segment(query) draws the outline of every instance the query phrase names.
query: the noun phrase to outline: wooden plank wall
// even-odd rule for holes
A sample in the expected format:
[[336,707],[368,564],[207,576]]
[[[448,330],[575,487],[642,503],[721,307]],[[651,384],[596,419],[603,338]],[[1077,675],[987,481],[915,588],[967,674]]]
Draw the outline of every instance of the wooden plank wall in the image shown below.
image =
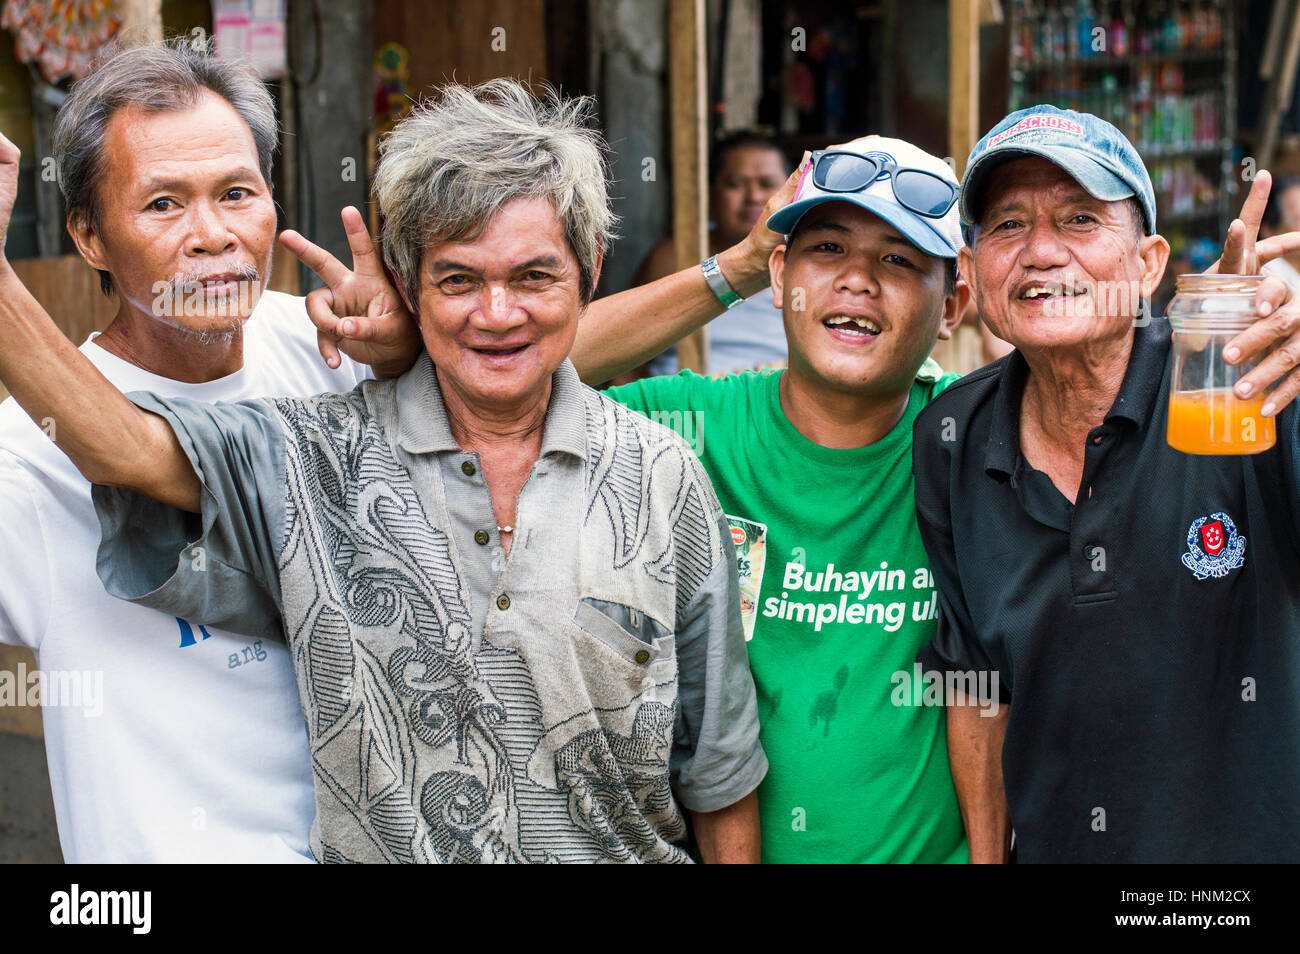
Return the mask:
[[392,41],[401,43],[410,53],[410,92],[413,98],[428,95],[430,88],[452,80],[463,83],[478,83],[500,76],[514,76],[537,84],[547,79],[545,11],[545,0],[447,0],[438,4],[412,3],[407,0],[376,0],[374,11],[374,40],[377,47]]
[[[77,256],[68,256],[19,260],[11,264],[19,278],[52,317],[60,328],[75,344],[80,345],[94,331],[102,331],[117,312],[117,296],[104,296],[99,289],[98,275]],[[0,383],[0,401],[9,395]]]

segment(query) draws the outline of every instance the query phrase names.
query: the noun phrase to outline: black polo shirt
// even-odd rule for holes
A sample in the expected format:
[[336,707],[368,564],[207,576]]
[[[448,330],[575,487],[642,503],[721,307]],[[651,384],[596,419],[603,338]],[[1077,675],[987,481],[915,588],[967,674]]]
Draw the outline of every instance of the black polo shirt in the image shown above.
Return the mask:
[[997,671],[1002,704],[1011,704],[1002,764],[1019,860],[1165,862],[1300,861],[1300,421],[1294,403],[1277,419],[1278,445],[1261,455],[1187,456],[1166,445],[1170,337],[1167,321],[1157,320],[1137,330],[1130,362],[1116,401],[1102,424],[1089,432],[1079,503],[1072,504],[1020,452],[1017,420],[1028,368],[1018,351],[958,381],[933,401],[914,422],[914,465],[919,524],[940,594],[938,634],[919,659],[928,669]]

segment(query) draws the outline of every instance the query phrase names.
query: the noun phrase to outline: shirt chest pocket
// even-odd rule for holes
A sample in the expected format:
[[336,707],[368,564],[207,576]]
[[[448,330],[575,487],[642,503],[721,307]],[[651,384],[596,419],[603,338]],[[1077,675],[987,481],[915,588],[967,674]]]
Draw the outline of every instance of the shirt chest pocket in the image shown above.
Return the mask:
[[622,697],[624,704],[631,698],[667,688],[669,696],[675,695],[676,672],[675,639],[662,626],[639,611],[623,605],[592,600],[579,602],[574,615],[572,633],[578,664],[593,695],[615,694]]

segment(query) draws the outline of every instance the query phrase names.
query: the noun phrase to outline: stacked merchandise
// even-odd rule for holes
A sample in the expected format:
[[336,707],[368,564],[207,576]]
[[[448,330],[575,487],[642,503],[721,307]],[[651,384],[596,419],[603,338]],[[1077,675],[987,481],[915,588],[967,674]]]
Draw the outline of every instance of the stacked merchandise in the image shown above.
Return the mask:
[[1161,233],[1171,240],[1178,268],[1203,267],[1216,255],[1219,241],[1239,202],[1233,148],[1235,128],[1233,10],[1229,0],[1013,0],[1010,11],[1010,109],[1044,102],[1093,113],[1110,121],[1128,136],[1146,161],[1156,190]]

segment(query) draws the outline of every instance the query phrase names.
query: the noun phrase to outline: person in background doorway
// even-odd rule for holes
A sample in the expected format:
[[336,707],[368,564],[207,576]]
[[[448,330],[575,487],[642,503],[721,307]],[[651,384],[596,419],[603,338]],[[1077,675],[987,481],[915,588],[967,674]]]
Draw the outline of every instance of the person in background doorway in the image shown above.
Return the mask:
[[[782,186],[791,171],[785,155],[769,137],[750,132],[734,133],[715,145],[710,158],[710,256],[741,242],[755,225],[769,198]],[[781,310],[774,306],[770,288],[737,302],[709,325],[708,373],[719,374],[785,361],[787,353]],[[644,259],[632,283],[637,287],[677,272],[674,244],[670,237],[658,243]],[[659,356],[615,379],[615,383],[624,383],[653,374],[675,374],[679,368],[676,348],[671,348]]]

